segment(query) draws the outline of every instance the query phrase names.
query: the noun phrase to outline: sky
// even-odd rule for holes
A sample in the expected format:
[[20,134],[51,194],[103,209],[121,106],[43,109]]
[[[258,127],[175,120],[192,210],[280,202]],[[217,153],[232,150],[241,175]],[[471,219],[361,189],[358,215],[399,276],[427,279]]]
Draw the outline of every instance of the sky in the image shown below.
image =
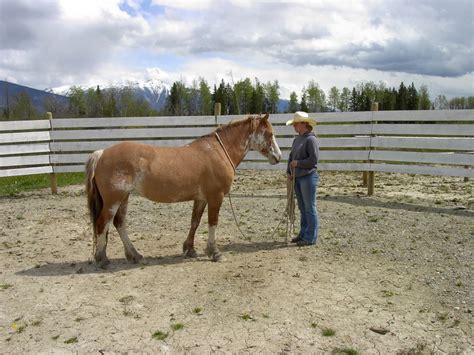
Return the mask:
[[300,98],[301,90],[313,79],[326,93],[333,85],[340,89],[371,81],[398,88],[402,81],[408,86],[413,82],[417,88],[427,84],[432,99],[441,94],[449,98],[457,96],[474,96],[474,2],[470,0],[305,0],[284,1],[227,0],[0,0],[0,79],[40,89],[65,87],[75,85],[83,86],[108,85],[130,81],[160,80],[169,85],[179,80],[190,86],[195,79],[204,78],[211,87],[223,80],[230,83],[247,78],[264,82],[279,80],[281,98],[288,98],[293,90]]

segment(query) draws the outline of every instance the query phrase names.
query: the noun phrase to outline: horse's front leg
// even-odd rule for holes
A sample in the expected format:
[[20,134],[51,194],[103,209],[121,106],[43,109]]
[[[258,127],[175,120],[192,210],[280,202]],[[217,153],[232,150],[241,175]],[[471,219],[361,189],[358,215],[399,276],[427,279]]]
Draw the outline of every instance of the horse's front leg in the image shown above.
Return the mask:
[[188,235],[187,239],[183,242],[183,252],[186,257],[196,257],[197,254],[194,248],[194,244],[195,232],[199,225],[201,220],[201,218],[207,203],[205,200],[195,200],[194,202],[192,215],[191,226]]
[[218,221],[219,212],[221,207],[224,195],[222,194],[217,197],[213,198],[212,200],[208,200],[208,226],[209,230],[208,235],[208,240],[206,250],[208,257],[217,262],[225,260],[223,256],[217,247],[216,242],[216,232]]

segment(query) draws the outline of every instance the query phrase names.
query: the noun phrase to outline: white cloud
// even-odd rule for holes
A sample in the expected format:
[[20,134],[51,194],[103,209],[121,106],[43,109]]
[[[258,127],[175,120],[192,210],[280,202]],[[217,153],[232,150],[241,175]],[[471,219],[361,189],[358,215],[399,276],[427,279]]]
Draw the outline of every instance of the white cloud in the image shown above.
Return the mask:
[[279,80],[283,97],[288,97],[291,90],[299,93],[309,80],[316,80],[326,91],[332,86],[351,87],[361,81],[386,81],[397,88],[401,81],[418,85],[427,84],[433,92],[454,95],[473,95],[473,57],[474,37],[472,33],[472,4],[465,0],[447,4],[441,0],[399,1],[380,0],[358,1],[285,1],[215,0],[197,1],[153,0],[150,6],[139,0],[56,0],[0,0],[0,73],[11,80],[39,88],[65,85],[114,82],[118,79],[139,80],[157,76],[166,82],[204,77],[211,85],[223,79],[230,81],[228,73],[232,70],[234,80],[258,77],[262,82]]

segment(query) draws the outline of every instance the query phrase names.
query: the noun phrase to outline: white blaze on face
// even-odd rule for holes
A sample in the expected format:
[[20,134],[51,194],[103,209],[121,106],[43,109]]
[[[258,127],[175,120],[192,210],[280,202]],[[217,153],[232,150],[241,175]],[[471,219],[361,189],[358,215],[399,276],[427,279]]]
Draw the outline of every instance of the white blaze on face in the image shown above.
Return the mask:
[[[276,164],[280,161],[281,157],[281,151],[277,143],[274,134],[272,137],[272,141],[270,146],[268,146],[263,133],[257,134],[255,133],[252,138],[251,143],[251,148],[258,151],[266,156],[271,164]],[[268,151],[268,153],[263,153],[264,149]]]
[[280,161],[281,157],[281,151],[276,141],[276,139],[274,135],[272,137],[272,143],[270,152],[273,156],[277,163]]

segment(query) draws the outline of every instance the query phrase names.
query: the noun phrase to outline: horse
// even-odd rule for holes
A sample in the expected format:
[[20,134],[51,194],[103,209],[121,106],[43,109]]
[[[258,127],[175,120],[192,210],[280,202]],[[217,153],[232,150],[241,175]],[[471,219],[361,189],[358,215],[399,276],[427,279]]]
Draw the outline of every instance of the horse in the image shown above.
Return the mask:
[[225,195],[229,193],[237,167],[249,150],[256,150],[266,157],[270,164],[277,164],[281,158],[281,152],[274,136],[268,113],[266,115],[250,116],[224,125],[184,146],[174,147],[160,147],[134,142],[122,142],[105,149],[93,152],[85,163],[87,204],[93,229],[93,255],[98,266],[105,267],[109,262],[106,253],[109,227],[112,222],[122,241],[127,261],[134,263],[139,262],[143,257],[135,248],[128,236],[126,225],[126,217],[129,195],[133,191],[152,201],[166,203],[194,201],[190,229],[187,237],[183,244],[183,254],[187,257],[197,257],[194,247],[195,232],[199,225],[204,209],[208,206],[208,238],[206,250],[207,256],[214,261],[222,261],[223,257],[216,244],[216,232],[219,212]]

